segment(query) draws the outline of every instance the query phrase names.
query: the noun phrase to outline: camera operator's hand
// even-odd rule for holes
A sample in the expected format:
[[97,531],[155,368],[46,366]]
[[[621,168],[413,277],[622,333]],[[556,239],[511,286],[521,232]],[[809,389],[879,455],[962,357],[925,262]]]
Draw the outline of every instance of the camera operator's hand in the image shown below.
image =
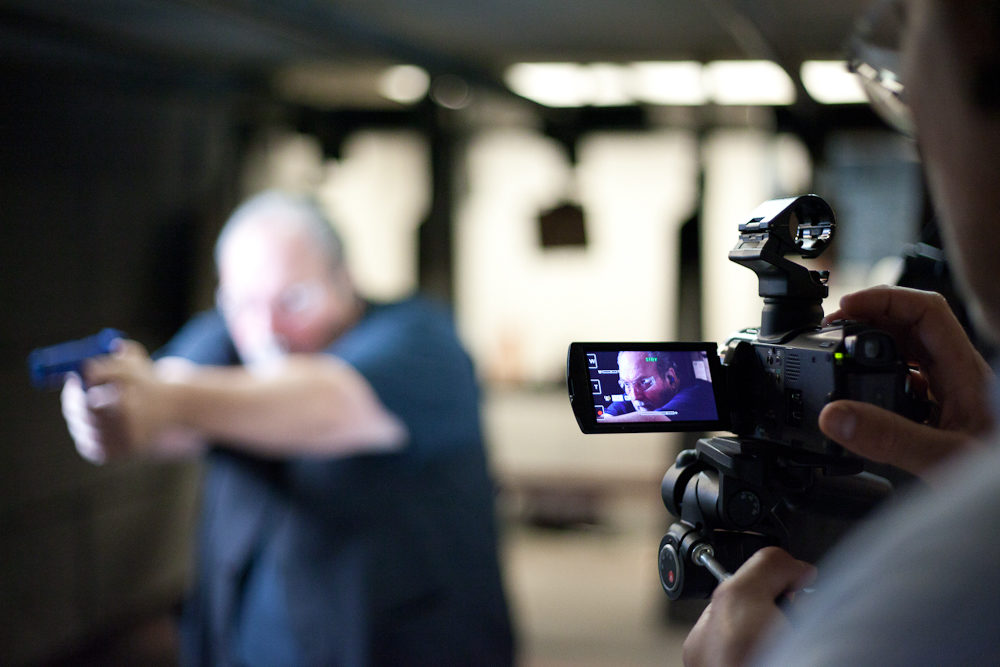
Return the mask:
[[70,433],[81,456],[96,464],[124,458],[130,455],[148,452],[170,422],[165,408],[167,403],[160,394],[163,385],[151,360],[143,346],[133,341],[118,341],[112,354],[86,360],[83,371],[88,387],[84,388],[80,378],[74,375],[67,379],[62,392],[62,410]]
[[819,426],[826,435],[853,451],[874,461],[888,463],[918,475],[926,473],[937,464],[976,445],[974,438],[989,431],[994,426],[987,399],[993,376],[991,369],[969,340],[944,298],[939,294],[900,287],[875,287],[842,297],[839,310],[827,316],[827,321],[846,319],[861,321],[889,332],[896,340],[903,358],[919,366],[916,380],[925,384],[938,410],[930,425],[921,425],[896,414],[867,403],[843,400],[829,403],[820,414]]
[[702,614],[686,639],[683,648],[684,663],[689,667],[707,665],[732,666],[744,663],[756,648],[759,641],[777,624],[786,622],[776,600],[792,594],[810,583],[815,577],[816,571],[812,565],[796,559],[778,547],[767,547],[758,551],[728,579],[718,585],[713,594],[711,602]]

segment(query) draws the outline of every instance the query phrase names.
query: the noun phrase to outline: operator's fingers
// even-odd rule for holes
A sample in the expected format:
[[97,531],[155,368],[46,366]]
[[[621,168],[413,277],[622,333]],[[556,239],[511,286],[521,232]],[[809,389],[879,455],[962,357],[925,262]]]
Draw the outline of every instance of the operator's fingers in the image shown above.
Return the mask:
[[718,595],[726,596],[733,595],[774,601],[783,594],[797,591],[811,583],[816,578],[816,568],[807,562],[796,559],[787,552],[777,547],[766,547],[754,553],[736,572],[732,577],[719,585],[713,595],[713,602]]
[[880,286],[845,295],[840,302],[840,308],[827,316],[825,320],[851,319],[865,322],[875,327],[883,329],[894,335],[906,354],[923,365],[945,362],[950,365],[971,365],[981,372],[986,369],[986,363],[975,350],[947,302],[941,294],[908,288]]
[[933,393],[941,403],[950,427],[957,426],[971,433],[980,433],[993,426],[985,397],[994,373],[973,345],[944,298],[936,293],[897,287],[877,287],[847,295],[841,299],[841,308],[828,316],[827,320],[846,318],[864,321],[893,335],[905,359],[919,363]]
[[851,293],[842,297],[839,304],[839,309],[826,316],[825,320],[829,322],[838,319],[852,319],[865,321],[880,327],[897,326],[907,328],[923,327],[934,330],[962,332],[961,327],[943,296],[937,293],[909,288],[889,286],[878,286]]
[[969,433],[947,430],[916,423],[900,415],[864,402],[841,400],[826,405],[819,416],[819,425],[824,434],[853,452],[876,462],[889,463],[914,474],[923,475],[935,466],[959,453],[975,447],[977,443]]
[[775,600],[799,589],[815,577],[815,568],[776,547],[767,547],[757,552],[729,578],[716,588],[711,602],[692,629],[683,645],[683,661],[689,667],[708,665],[740,665],[749,657],[759,642],[775,623],[783,620]]

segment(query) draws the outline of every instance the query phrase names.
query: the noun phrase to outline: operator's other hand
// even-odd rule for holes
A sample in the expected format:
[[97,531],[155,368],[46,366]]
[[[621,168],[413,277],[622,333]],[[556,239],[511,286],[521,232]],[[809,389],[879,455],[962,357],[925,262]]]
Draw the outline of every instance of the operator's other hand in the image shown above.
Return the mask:
[[775,547],[766,547],[758,551],[737,570],[732,577],[719,584],[712,595],[712,601],[702,614],[684,642],[683,651],[684,664],[689,667],[702,666],[733,666],[743,664],[752,654],[766,634],[786,621],[775,600],[800,590],[815,578],[816,570],[812,565],[796,559],[782,549]]
[[141,451],[165,425],[165,418],[157,393],[158,383],[151,360],[143,347],[134,341],[119,341],[112,354],[86,360],[83,371],[88,386],[85,390],[79,376],[70,376],[64,385],[61,397],[63,413],[70,433],[81,456],[95,464],[123,458]]
[[854,452],[872,460],[891,464],[918,475],[925,474],[938,464],[977,445],[974,438],[988,432],[994,426],[988,399],[993,376],[991,368],[974,347],[943,297],[936,293],[898,287],[883,287],[864,290],[842,297],[839,310],[827,316],[826,320],[848,319],[861,321],[886,331],[895,338],[903,358],[918,365],[918,381],[926,385],[938,413],[932,425],[922,425],[867,403],[844,400],[829,403],[819,415],[819,426],[827,436]]

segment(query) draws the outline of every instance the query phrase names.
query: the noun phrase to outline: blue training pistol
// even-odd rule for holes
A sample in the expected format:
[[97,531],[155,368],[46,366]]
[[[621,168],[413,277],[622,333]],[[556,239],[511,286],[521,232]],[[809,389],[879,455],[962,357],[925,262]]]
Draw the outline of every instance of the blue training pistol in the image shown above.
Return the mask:
[[68,341],[33,350],[28,357],[29,372],[32,385],[39,389],[48,389],[60,387],[69,373],[81,373],[83,362],[88,358],[111,353],[115,340],[127,338],[123,332],[112,328],[105,328],[98,333],[82,339]]

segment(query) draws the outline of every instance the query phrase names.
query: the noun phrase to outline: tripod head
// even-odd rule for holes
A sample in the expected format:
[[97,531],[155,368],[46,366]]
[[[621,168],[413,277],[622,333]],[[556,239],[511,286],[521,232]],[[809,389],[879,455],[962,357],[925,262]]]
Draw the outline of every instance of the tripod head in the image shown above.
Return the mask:
[[662,481],[661,492],[666,507],[679,520],[672,524],[660,544],[659,567],[662,586],[671,599],[709,597],[716,584],[716,577],[703,567],[698,551],[708,546],[724,569],[735,570],[757,550],[768,545],[781,546],[798,558],[814,562],[857,521],[893,490],[887,480],[862,471],[860,459],[830,459],[763,441],[728,437],[714,437],[698,440],[695,449],[682,451]]

